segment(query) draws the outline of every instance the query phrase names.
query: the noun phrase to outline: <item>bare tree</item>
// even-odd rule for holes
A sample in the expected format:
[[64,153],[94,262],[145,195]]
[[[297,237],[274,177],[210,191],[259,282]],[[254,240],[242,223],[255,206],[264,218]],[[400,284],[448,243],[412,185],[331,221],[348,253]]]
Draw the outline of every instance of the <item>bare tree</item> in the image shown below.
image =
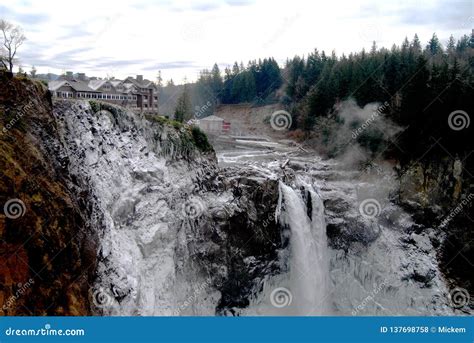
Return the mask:
[[21,28],[12,24],[7,21],[0,19],[0,36],[1,48],[0,61],[2,66],[6,69],[13,73],[13,66],[17,50],[23,43],[26,39]]

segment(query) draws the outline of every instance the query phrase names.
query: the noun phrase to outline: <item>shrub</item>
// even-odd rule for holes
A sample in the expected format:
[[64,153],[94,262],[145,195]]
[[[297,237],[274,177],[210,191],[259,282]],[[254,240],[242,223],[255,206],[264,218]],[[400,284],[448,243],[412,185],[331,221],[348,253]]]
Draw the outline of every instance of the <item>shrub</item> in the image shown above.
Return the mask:
[[208,140],[207,136],[200,128],[196,126],[192,126],[191,131],[193,138],[195,144],[198,149],[205,152],[212,151],[213,149],[211,145]]

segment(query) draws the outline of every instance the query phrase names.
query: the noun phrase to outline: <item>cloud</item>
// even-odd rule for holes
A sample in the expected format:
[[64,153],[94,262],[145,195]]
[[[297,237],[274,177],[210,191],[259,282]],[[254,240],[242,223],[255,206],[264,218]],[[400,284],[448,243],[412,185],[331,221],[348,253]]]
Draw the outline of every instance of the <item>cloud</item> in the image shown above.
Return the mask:
[[193,3],[193,5],[191,7],[192,10],[201,11],[211,11],[216,9],[220,7],[220,6],[218,3],[214,2],[196,2],[198,3]]
[[[28,39],[19,52],[19,57],[24,65],[45,66],[38,72],[46,72],[50,67],[52,72],[59,72],[65,68],[75,70],[81,69],[91,75],[104,76],[104,69],[121,78],[130,73],[156,74],[156,70],[163,70],[163,79],[181,80],[185,75],[194,80],[200,69],[209,68],[217,61],[220,66],[232,65],[235,60],[245,64],[250,60],[272,56],[283,64],[286,59],[297,54],[301,56],[317,48],[327,52],[335,49],[338,55],[350,53],[364,48],[369,49],[375,38],[379,47],[391,47],[393,43],[400,44],[405,36],[412,37],[416,32],[424,45],[435,31],[442,41],[452,33],[457,38],[468,29],[457,28],[473,25],[467,20],[472,11],[471,0],[449,2],[445,0],[426,0],[417,3],[407,0],[388,1],[364,0],[351,1],[333,0],[320,7],[319,2],[304,0],[271,0],[190,0],[184,1],[160,0],[85,0],[73,5],[63,1],[0,0],[0,16],[22,25]],[[311,38],[306,37],[303,32],[311,32]]]
[[49,20],[49,15],[42,13],[30,13],[26,12],[14,11],[10,8],[0,5],[0,11],[2,18],[8,20],[12,20],[18,22],[22,25],[36,25],[40,24]]
[[92,36],[92,33],[85,29],[77,26],[69,26],[67,27],[62,27],[61,30],[62,35],[57,39],[60,40],[67,40],[77,38],[87,37]]
[[192,68],[199,67],[194,63],[196,62],[188,61],[173,61],[169,62],[166,62],[156,63],[152,65],[142,68],[145,70],[158,70],[177,69],[188,68]]
[[134,66],[141,65],[147,62],[149,62],[149,60],[136,59],[124,60],[119,60],[107,58],[103,58],[105,59],[99,59],[92,61],[94,66],[97,68],[102,69],[106,68],[111,69],[113,69],[117,67],[129,67]]
[[399,22],[402,24],[424,26],[436,28],[441,28],[455,31],[465,29],[465,25],[473,15],[474,3],[470,0],[463,0],[459,1],[439,2],[429,7],[428,6],[422,10],[414,4],[399,10]]
[[247,6],[252,4],[256,2],[252,0],[227,0],[225,1],[228,5],[233,6]]

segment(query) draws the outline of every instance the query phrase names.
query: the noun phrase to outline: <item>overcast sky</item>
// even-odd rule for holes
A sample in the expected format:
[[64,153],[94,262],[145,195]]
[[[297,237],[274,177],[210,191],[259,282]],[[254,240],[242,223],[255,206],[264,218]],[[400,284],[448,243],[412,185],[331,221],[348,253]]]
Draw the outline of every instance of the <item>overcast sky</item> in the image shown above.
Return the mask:
[[473,0],[438,1],[434,0],[399,1],[277,0],[204,0],[182,1],[154,0],[78,0],[74,1],[54,0],[0,0],[0,18],[21,25],[28,39],[19,51],[20,64],[28,71],[33,64],[42,73],[59,73],[69,70],[103,77],[109,74],[121,79],[128,75],[143,74],[151,80],[156,80],[157,71],[161,69],[164,80],[173,78],[176,83],[181,83],[185,76],[190,80],[195,80],[199,70],[212,67],[215,61],[223,68],[237,60],[246,64],[248,60],[274,56],[280,64],[288,57],[306,54],[316,48],[330,52],[334,49],[338,55],[370,47],[374,39],[379,47],[390,47],[393,43],[400,44],[406,35],[411,39],[416,32],[424,45],[435,31],[443,44],[451,33],[457,38],[464,34],[469,34],[474,23]]

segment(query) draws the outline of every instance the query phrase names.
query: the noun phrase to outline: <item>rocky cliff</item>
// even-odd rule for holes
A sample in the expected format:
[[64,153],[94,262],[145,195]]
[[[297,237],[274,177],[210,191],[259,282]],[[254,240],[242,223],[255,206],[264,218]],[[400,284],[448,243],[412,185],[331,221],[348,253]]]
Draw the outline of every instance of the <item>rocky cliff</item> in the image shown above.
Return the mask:
[[88,283],[93,281],[96,264],[97,235],[90,224],[87,202],[88,196],[87,191],[73,192],[75,181],[67,172],[69,162],[62,152],[61,139],[52,110],[51,98],[43,85],[1,74],[0,87],[0,112],[2,130],[0,134],[0,167],[2,171],[0,177],[0,203],[2,210],[0,216],[0,304],[4,304],[0,310],[5,315],[88,315],[90,311],[88,296]]
[[450,285],[464,288],[473,294],[474,286],[472,279],[474,272],[474,266],[470,261],[474,261],[474,243],[472,239],[474,232],[473,212],[474,198],[474,179],[472,173],[473,168],[471,159],[452,156],[438,157],[412,163],[400,171],[400,184],[399,203],[413,213],[418,223],[428,228],[435,228],[440,237],[444,238],[437,250],[441,268],[447,277]]
[[0,91],[3,131],[1,138],[2,193],[1,246],[0,303],[6,304],[2,310],[8,315],[77,315],[100,314],[168,315],[232,313],[232,309],[248,306],[249,293],[265,275],[278,272],[277,252],[282,242],[274,214],[278,196],[277,182],[257,173],[233,173],[231,169],[219,176],[215,155],[202,134],[194,129],[157,118],[145,118],[105,104],[82,101],[64,101],[53,104],[43,85],[3,75]]

